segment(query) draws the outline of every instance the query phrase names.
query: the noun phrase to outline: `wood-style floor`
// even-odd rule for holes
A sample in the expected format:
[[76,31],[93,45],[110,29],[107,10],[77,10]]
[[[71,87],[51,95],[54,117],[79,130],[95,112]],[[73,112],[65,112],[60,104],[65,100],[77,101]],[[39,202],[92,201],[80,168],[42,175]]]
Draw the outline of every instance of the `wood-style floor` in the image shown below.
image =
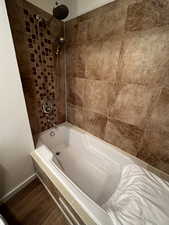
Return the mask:
[[11,199],[5,204],[3,204],[0,208],[0,214],[2,214],[6,219],[9,224],[10,225],[68,225],[67,221],[66,220],[62,214],[59,209],[50,196],[38,179],[35,179],[35,180]]

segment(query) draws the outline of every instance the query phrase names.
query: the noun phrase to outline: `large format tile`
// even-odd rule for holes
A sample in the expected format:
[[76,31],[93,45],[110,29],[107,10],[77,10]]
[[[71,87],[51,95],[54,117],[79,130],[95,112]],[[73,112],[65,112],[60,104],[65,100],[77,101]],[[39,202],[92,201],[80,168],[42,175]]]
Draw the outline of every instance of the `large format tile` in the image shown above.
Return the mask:
[[74,44],[72,45],[78,44],[82,44],[87,41],[87,37],[88,27],[89,21],[87,20],[80,21],[76,18],[72,20],[71,20],[67,22],[66,23],[66,27],[65,25],[66,30],[66,34],[67,42],[70,44]]
[[68,122],[69,122],[75,125],[81,127],[79,128],[83,128],[84,124],[84,122],[83,111],[81,107],[76,106],[68,104],[67,109],[67,118]]
[[164,77],[168,74],[169,66],[169,27],[155,29],[154,30],[138,33],[128,35],[124,43],[122,59],[121,66],[121,78],[123,82],[137,83],[151,85],[160,84],[164,82]]
[[30,75],[32,71],[31,69],[31,65],[28,63],[29,59],[29,52],[26,45],[26,40],[24,36],[23,35],[23,31],[18,31],[14,29],[13,31],[12,29],[13,40],[14,38],[14,43],[16,54],[18,65],[21,77],[25,77],[28,73]]
[[106,125],[107,119],[106,117],[100,114],[90,111],[84,110],[84,126],[83,124],[84,129],[96,136],[102,138],[104,138],[104,134]]
[[88,79],[105,80],[113,82],[115,82],[117,79],[118,64],[120,55],[120,51],[122,42],[122,37],[113,36],[105,40],[92,42],[88,43],[88,45],[86,51],[86,76]]
[[88,27],[88,40],[105,39],[107,36],[112,35],[116,35],[123,34],[125,27],[125,22],[127,13],[127,9],[125,5],[122,1],[116,1],[111,3],[111,6],[109,10],[104,10],[104,6],[101,8],[103,9],[102,11],[98,11],[98,13],[95,11],[93,15],[89,20]]
[[37,135],[38,134],[40,129],[40,125],[39,116],[37,114],[37,110],[36,110],[38,106],[38,105],[36,101],[31,95],[27,94],[26,93],[25,98],[28,114],[29,120],[31,127],[31,129],[32,133]]
[[81,78],[72,78],[68,80],[68,102],[75,105],[82,106],[83,106],[84,100],[84,96],[86,80]]
[[86,51],[87,55],[86,60],[86,78],[91,79],[98,79],[100,80],[103,76],[103,75],[100,70],[100,69],[102,65],[100,64],[102,59],[102,55],[100,54],[101,50],[101,44],[103,44],[99,41],[93,41],[89,43],[88,43]]
[[134,126],[120,122],[121,121],[112,120],[108,120],[105,132],[105,135],[104,140],[116,146],[129,153],[133,155],[137,155],[138,150],[140,141],[143,134],[143,131]]
[[121,1],[117,1],[111,2],[111,3],[98,8],[97,9],[90,12],[72,20],[67,22],[66,25],[66,29],[67,39],[69,43],[74,44],[81,44],[87,41],[104,39],[106,37],[112,35],[116,35],[123,34],[125,29],[125,22],[127,14],[127,7],[125,3],[124,5],[124,2],[120,0]]
[[22,27],[24,23],[23,19],[20,19],[24,17],[23,12],[23,1],[19,0],[14,0],[16,1],[10,0],[6,0],[6,4],[7,10],[8,15],[11,26],[11,29],[19,32],[22,31]]
[[169,1],[167,0],[143,0],[142,2],[133,4],[129,6],[128,11],[126,26],[126,30],[129,31],[144,30],[149,29],[153,27],[159,26],[163,26],[169,24],[169,12],[168,14],[169,8]]
[[144,86],[140,85],[133,84],[129,84],[122,86],[121,89],[120,88],[117,98],[114,105],[113,106],[110,110],[109,114],[111,118],[114,118],[123,122],[140,127],[144,127],[144,125],[147,113],[154,93],[154,89],[148,88]]
[[153,29],[148,31],[133,33],[128,34],[125,39],[124,43],[120,69],[121,71],[121,81],[126,82],[135,83],[147,85],[155,85],[159,84],[164,83],[164,77],[168,74],[169,66],[169,26],[166,27]]
[[86,46],[84,45],[70,45],[69,47],[68,45],[66,50],[67,56],[67,72],[68,76],[73,77],[77,77],[84,78],[85,76],[85,64],[87,56],[86,53]]
[[151,115],[150,122],[150,124],[153,130],[153,127],[158,128],[160,130],[161,130],[169,132],[169,90],[168,88],[164,88],[162,91],[160,96],[159,99],[155,105]]
[[114,107],[118,94],[120,87],[119,83],[109,83],[107,89],[108,97],[107,114],[108,118],[112,118],[114,117],[113,113]]
[[72,103],[77,104],[79,95],[82,103],[83,108],[75,107],[71,108],[72,114],[69,106],[68,117],[72,116],[71,121],[91,133],[119,147],[125,151],[134,155],[162,170],[169,173],[169,168],[168,151],[169,145],[168,141],[169,125],[168,113],[169,109],[168,105],[169,71],[169,0],[117,0],[68,22],[66,26],[68,38],[69,46],[71,46],[71,62],[67,65],[68,77],[78,77],[86,79],[86,84],[84,96],[84,102],[81,94],[83,89],[81,85],[79,89],[72,84],[72,97]]
[[159,131],[155,129],[150,129],[152,130],[147,130],[144,136],[143,144],[141,149],[140,150],[137,155],[137,157],[145,161],[151,165],[159,169],[165,171],[163,172],[169,173],[169,132]]
[[84,107],[84,108],[91,111],[99,113],[105,115],[107,115],[107,110],[108,96],[107,89],[108,91],[108,86],[107,82],[98,81],[88,80],[86,82],[85,94]]

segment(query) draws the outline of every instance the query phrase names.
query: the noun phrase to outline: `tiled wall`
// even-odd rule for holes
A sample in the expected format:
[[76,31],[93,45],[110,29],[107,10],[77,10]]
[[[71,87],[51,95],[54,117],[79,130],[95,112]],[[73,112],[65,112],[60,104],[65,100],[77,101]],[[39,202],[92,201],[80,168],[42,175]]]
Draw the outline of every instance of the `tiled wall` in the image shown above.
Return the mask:
[[49,118],[52,122],[57,124],[65,121],[65,76],[64,48],[58,58],[55,54],[57,44],[57,40],[60,36],[64,37],[64,25],[62,22],[58,22],[54,19],[50,25],[47,23],[38,22],[36,18],[37,14],[47,22],[51,17],[50,15],[29,3],[23,0],[7,0],[6,2],[15,46],[18,63],[22,81],[28,113],[33,135],[39,134],[40,132],[52,127],[51,123],[47,121],[48,119],[42,110],[42,105],[45,99],[49,99],[54,104],[54,110],[49,116]]
[[168,173],[169,173],[169,0],[118,0],[70,21],[66,23],[67,46],[67,53],[68,121],[78,126],[133,155]]
[[[133,155],[168,173],[169,173],[169,2],[165,0],[118,0],[66,23],[66,51],[67,91],[67,104],[68,121],[78,126]],[[7,0],[8,11],[23,87],[32,130],[34,135],[52,126],[42,111],[42,104],[44,99],[48,98],[53,101],[55,109],[50,118],[53,122],[58,123],[65,121],[65,73],[64,48],[58,60],[55,54],[57,37],[64,36],[64,23],[53,21],[50,26],[39,25],[35,19],[35,14],[39,15],[47,21],[51,17],[47,13],[29,3],[24,0]]]

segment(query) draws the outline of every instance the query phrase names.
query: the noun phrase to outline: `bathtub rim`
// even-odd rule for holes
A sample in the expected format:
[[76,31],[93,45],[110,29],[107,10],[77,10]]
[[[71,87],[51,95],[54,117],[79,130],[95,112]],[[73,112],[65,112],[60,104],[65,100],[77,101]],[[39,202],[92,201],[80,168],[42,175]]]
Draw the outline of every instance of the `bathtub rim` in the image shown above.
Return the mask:
[[[42,155],[38,154],[38,148],[36,151],[32,152],[31,156],[40,167],[43,170],[50,180],[59,191],[69,203],[73,203],[74,209],[81,217],[84,222],[88,224],[95,225],[112,225],[112,221],[110,217],[107,212],[96,203],[86,194],[67,176],[55,165],[50,161],[51,165],[48,165],[48,162],[43,159]],[[60,176],[61,173],[62,177],[57,176],[52,170],[52,169],[56,170],[59,174]],[[40,146],[40,148],[47,148],[47,150],[51,152],[47,147],[48,146],[42,145],[44,146]],[[71,186],[65,184],[65,180],[69,183],[72,187],[69,187]],[[74,193],[74,192],[79,193],[80,193],[80,197]],[[59,186],[62,186],[62,188],[58,187]],[[63,178],[64,176],[64,180],[63,182]],[[58,185],[58,181],[60,184]]]

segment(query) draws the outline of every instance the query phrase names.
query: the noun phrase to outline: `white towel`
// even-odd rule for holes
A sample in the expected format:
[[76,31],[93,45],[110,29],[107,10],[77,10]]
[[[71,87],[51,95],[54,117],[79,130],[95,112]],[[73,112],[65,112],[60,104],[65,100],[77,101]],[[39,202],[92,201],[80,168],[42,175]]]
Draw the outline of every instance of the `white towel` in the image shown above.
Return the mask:
[[114,225],[169,225],[169,183],[161,179],[157,176],[146,170],[135,165],[129,165],[123,170],[120,182],[115,192],[109,200],[103,206],[108,213],[112,219]]

